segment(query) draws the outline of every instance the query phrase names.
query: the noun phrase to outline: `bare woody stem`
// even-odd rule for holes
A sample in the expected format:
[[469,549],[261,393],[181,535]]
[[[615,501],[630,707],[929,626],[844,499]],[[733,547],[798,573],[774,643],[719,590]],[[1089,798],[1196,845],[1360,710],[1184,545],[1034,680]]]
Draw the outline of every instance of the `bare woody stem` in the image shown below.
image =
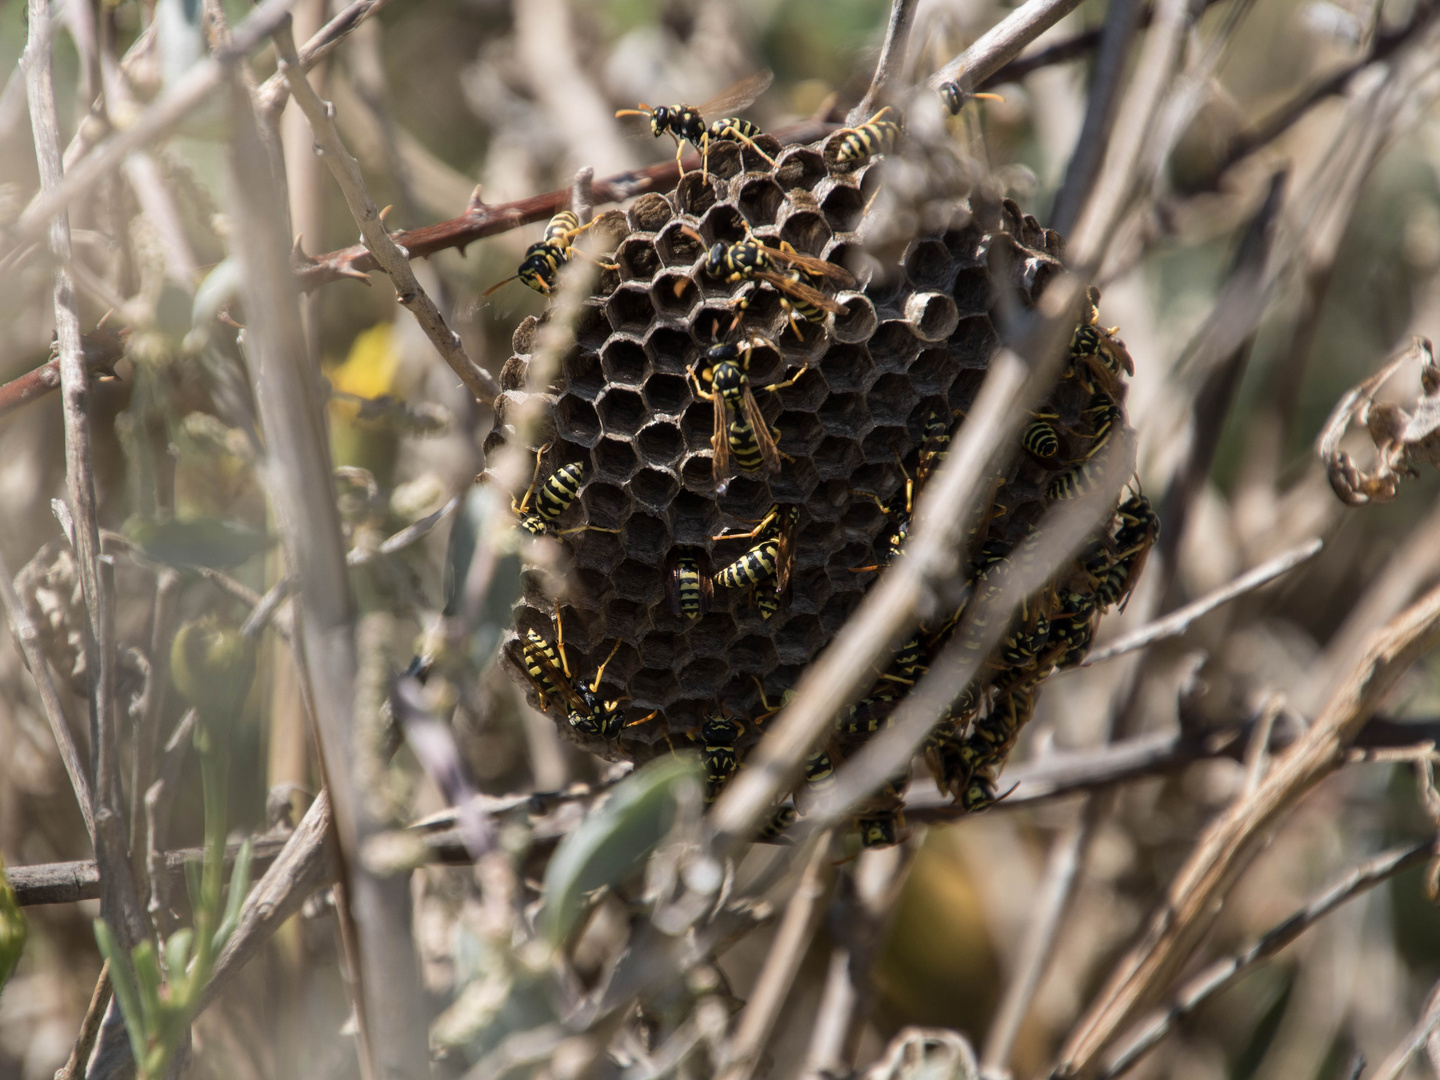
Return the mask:
[[[101,911],[127,946],[143,939],[148,929],[140,911],[126,849],[114,687],[116,654],[114,620],[101,551],[88,413],[90,390],[75,292],[69,268],[72,255],[68,215],[58,208],[48,220],[48,246],[55,261],[53,295],[65,431],[67,492],[74,524],[74,544],[86,609],[85,650],[89,680],[94,820],[96,852],[106,887]],[[42,202],[59,188],[64,180],[52,71],[49,9],[44,0],[30,0],[25,66],[33,134],[40,177]]]
[[276,46],[281,55],[280,66],[295,100],[309,120],[319,152],[342,192],[353,218],[359,225],[366,244],[396,288],[398,299],[412,314],[437,351],[477,399],[491,405],[500,391],[499,383],[468,356],[457,334],[448,327],[442,314],[417,280],[406,253],[400,249],[385,228],[378,209],[368,193],[357,161],[347,151],[334,124],[334,106],[319,99],[302,70],[288,24],[275,33]]

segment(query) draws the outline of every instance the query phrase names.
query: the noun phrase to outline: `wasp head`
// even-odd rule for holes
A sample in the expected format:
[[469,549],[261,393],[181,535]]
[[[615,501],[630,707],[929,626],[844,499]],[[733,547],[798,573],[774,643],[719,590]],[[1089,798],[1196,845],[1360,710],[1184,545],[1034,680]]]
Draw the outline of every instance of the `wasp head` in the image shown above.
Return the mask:
[[658,137],[666,133],[672,121],[672,110],[664,105],[651,110],[650,124],[653,135]]
[[727,272],[727,258],[728,246],[722,242],[716,242],[708,253],[705,264],[705,269],[712,277],[724,277]]
[[743,731],[740,722],[733,718],[721,715],[707,717],[701,732],[702,738],[707,745],[726,746],[733,745]]

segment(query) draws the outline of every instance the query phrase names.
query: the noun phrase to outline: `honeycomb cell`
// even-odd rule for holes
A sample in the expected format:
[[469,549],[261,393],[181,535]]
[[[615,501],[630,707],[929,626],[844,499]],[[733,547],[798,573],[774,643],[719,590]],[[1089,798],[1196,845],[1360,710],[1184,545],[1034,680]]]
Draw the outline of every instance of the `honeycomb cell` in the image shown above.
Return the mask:
[[616,252],[614,261],[619,263],[621,278],[626,281],[635,280],[648,281],[660,267],[660,259],[653,242],[650,238],[642,236],[631,236],[621,243]]
[[644,395],[646,403],[652,414],[669,415],[678,413],[686,407],[692,399],[691,389],[686,379],[678,375],[666,375],[656,374],[649,380]]
[[784,200],[784,194],[779,184],[769,177],[749,177],[740,182],[740,188],[735,201],[741,213],[753,227],[772,224]]
[[698,172],[689,172],[679,182],[674,193],[675,205],[679,212],[697,219],[701,218],[724,197],[721,181],[712,176],[707,179]]
[[658,375],[684,375],[696,350],[691,334],[673,327],[661,326],[655,328],[645,340],[645,349],[653,365],[652,370]]
[[633,702],[638,707],[649,709],[665,709],[680,695],[671,670],[642,667],[629,681],[628,689]]
[[527,381],[528,365],[517,357],[511,357],[502,367],[499,379],[502,390],[507,391],[523,390]]
[[796,378],[795,384],[776,391],[784,409],[802,412],[812,412],[825,398],[827,392],[826,379],[821,375],[820,367],[813,363],[802,371],[790,373],[786,378]]
[[627,438],[636,435],[647,419],[647,413],[642,396],[633,391],[611,386],[601,398],[597,406],[603,429],[607,435]]
[[605,377],[601,369],[600,359],[593,351],[572,352],[565,359],[562,365],[566,391],[592,402],[605,385]]
[[718,694],[730,677],[730,664],[723,658],[697,658],[683,668],[679,676],[679,682],[687,694],[708,698]]
[[[626,553],[619,533],[591,531],[583,534],[585,542],[573,544],[576,572],[583,571],[606,577],[622,562]],[[612,601],[607,599],[605,607]]]
[[651,468],[646,468],[639,471],[630,481],[629,490],[636,501],[654,513],[663,513],[679,490],[679,483],[672,474]]
[[681,222],[671,222],[656,240],[656,248],[662,262],[669,267],[692,267],[698,259],[704,255],[706,250],[703,244],[689,233],[690,227]]
[[597,444],[592,452],[595,465],[597,479],[616,484],[623,484],[634,474],[639,465],[638,459],[634,449],[628,441],[610,437],[606,437]]
[[[636,639],[645,634],[653,624],[648,606],[618,599],[607,606],[606,629],[608,634],[624,639]],[[607,683],[610,675],[623,671],[627,674],[634,672],[643,662],[635,651],[622,648],[607,671]],[[605,583],[609,587],[608,575]]]
[[830,330],[835,340],[847,345],[856,345],[868,341],[876,329],[877,317],[874,305],[868,297],[860,293],[844,293],[836,299],[845,309],[845,314],[835,313],[830,314]]
[[711,175],[723,180],[730,180],[744,170],[739,143],[723,141],[711,145],[707,166]]
[[707,245],[718,243],[731,244],[746,238],[747,233],[745,218],[735,206],[725,204],[713,208],[699,223],[698,230]]
[[[673,535],[676,541],[683,544],[700,545],[719,528],[720,516],[718,508],[710,498],[701,496],[690,490],[681,490],[672,502],[669,511]],[[709,460],[695,459],[704,465],[706,487],[709,481]]]
[[776,179],[784,191],[790,192],[795,189],[811,190],[826,176],[824,160],[821,155],[810,149],[801,147],[787,150],[778,160],[775,172]]
[[[687,652],[682,642],[673,635],[665,633],[658,633],[647,636],[641,650],[641,660],[645,667],[665,671],[674,671],[678,666],[678,662]],[[629,564],[620,571],[624,573]]]
[[774,646],[771,641],[757,635],[751,634],[740,638],[731,644],[728,656],[732,670],[744,674],[767,672],[779,662]]
[[862,458],[859,444],[852,438],[831,435],[827,435],[815,452],[814,458],[821,480],[846,480],[859,464]]
[[881,323],[870,339],[868,347],[872,360],[880,371],[896,371],[908,369],[909,364],[919,350],[919,344],[907,322],[903,320],[887,319]]
[[614,331],[641,336],[654,318],[654,309],[649,298],[647,287],[623,286],[615,291],[606,304],[606,314]]
[[945,348],[930,348],[922,351],[909,368],[910,379],[917,393],[922,395],[943,393],[954,379],[958,366],[953,359],[949,350]]
[[850,232],[856,227],[864,209],[864,198],[858,188],[845,185],[837,185],[826,194],[821,203],[822,210],[825,220],[835,232]]
[[840,344],[831,346],[824,355],[820,368],[830,389],[835,392],[863,392],[875,378],[875,369],[868,350],[863,344]]
[[993,284],[986,269],[982,266],[959,270],[951,289],[958,313],[962,316],[970,316],[986,312],[993,306],[995,297]]
[[610,576],[617,597],[639,604],[649,605],[658,601],[663,593],[663,584],[654,564],[646,560],[627,558]]
[[631,386],[643,386],[648,372],[648,362],[644,348],[638,340],[629,336],[614,336],[604,347],[600,359],[600,366],[605,380],[612,384]]
[[767,484],[759,474],[742,474],[731,477],[725,494],[717,499],[721,512],[728,520],[748,523],[747,527],[758,522],[767,514],[773,503]]
[[[681,427],[687,447],[692,453],[707,452],[711,449],[711,439],[714,432],[714,406],[708,401],[699,401],[687,409],[681,420]],[[704,464],[708,471],[709,465],[708,459]],[[687,468],[694,463],[689,462]]]
[[943,242],[932,237],[913,240],[901,260],[908,279],[917,290],[939,290],[947,287],[953,270],[953,264],[949,251]]
[[811,614],[790,618],[775,636],[775,647],[779,662],[800,665],[804,665],[824,641],[824,635],[819,618]]
[[[798,454],[791,454],[797,457],[797,461],[770,480],[770,492],[776,499],[789,503],[805,503],[819,482],[818,472],[809,460],[798,459]],[[786,453],[790,452],[791,441],[782,437],[781,444],[787,447]],[[808,421],[812,418],[804,417]]]
[[673,217],[675,212],[668,198],[664,195],[657,193],[648,193],[638,197],[629,209],[626,216],[632,230],[656,233]]
[[[881,465],[896,461],[900,448],[908,443],[909,434],[905,424],[909,410],[892,407],[896,403],[888,398],[877,399],[872,395],[870,405],[878,426],[871,431],[862,442],[862,452],[869,463]],[[914,393],[907,390],[904,395],[912,402],[915,398]]]
[[868,429],[871,422],[864,398],[860,394],[848,393],[833,393],[815,414],[826,432],[833,435],[862,436]]
[[932,342],[945,340],[955,329],[959,319],[955,303],[949,294],[940,292],[915,292],[907,300],[905,310],[907,320],[916,336],[923,341]]
[[978,368],[987,366],[990,358],[998,346],[998,338],[989,318],[982,316],[970,316],[960,320],[948,339],[947,343],[951,354],[961,368]]
[[688,633],[687,638],[692,655],[697,657],[722,658],[726,656],[730,646],[737,635],[737,629],[734,621],[726,611],[714,611],[695,625]]
[[661,318],[679,321],[684,319],[700,299],[700,289],[690,274],[677,271],[663,274],[656,278],[650,292],[651,299],[656,311]]
[[[908,377],[897,373],[880,376],[866,397],[874,423],[904,427],[919,397],[912,382]],[[909,437],[902,433],[898,441],[903,444]]]
[[566,439],[587,448],[593,446],[600,437],[601,429],[600,420],[594,405],[580,397],[572,395],[564,398],[559,402],[555,410],[555,423],[557,432]]

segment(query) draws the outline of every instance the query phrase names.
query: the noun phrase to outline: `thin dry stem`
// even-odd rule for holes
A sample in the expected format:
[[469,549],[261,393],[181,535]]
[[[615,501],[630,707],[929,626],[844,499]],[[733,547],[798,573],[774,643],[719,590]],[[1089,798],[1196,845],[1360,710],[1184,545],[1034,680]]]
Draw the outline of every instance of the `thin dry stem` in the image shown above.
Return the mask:
[[1166,899],[1153,914],[1142,940],[1116,968],[1105,988],[1069,1037],[1061,1053],[1057,1076],[1093,1076],[1100,1055],[1121,1029],[1159,996],[1207,930],[1221,901],[1255,853],[1269,828],[1305,793],[1344,762],[1344,752],[1385,693],[1440,636],[1440,591],[1437,587],[1412,606],[1381,633],[1301,741],[1270,773],[1253,795],[1238,802],[1206,832],[1171,885]]
[[76,1041],[66,1062],[55,1074],[55,1080],[70,1080],[84,1074],[84,1069],[94,1048],[101,1024],[112,996],[113,988],[109,975],[109,960],[103,964],[80,1028]]
[[1017,57],[1023,48],[1080,5],[1080,0],[1028,0],[965,50],[947,63],[927,81],[932,90],[949,81],[958,81],[966,89],[974,89],[1006,64]]
[[97,846],[93,801],[87,772],[66,719],[62,703],[45,657],[39,648],[37,631],[16,594],[12,577],[4,560],[0,555],[0,596],[13,632],[36,685],[42,707],[48,721],[93,847]]
[[863,98],[848,114],[846,123],[852,126],[862,123],[870,117],[879,99],[897,78],[904,63],[909,35],[917,6],[917,0],[893,0],[885,38],[872,80]]
[[[146,937],[147,927],[141,914],[127,855],[117,741],[119,736],[114,689],[116,655],[113,613],[101,552],[88,413],[89,383],[74,287],[69,270],[72,252],[68,216],[59,210],[43,219],[48,228],[48,246],[55,262],[53,295],[65,429],[67,494],[74,523],[73,541],[87,614],[85,644],[90,700],[94,824],[97,859],[105,869],[102,911],[124,943],[132,944]],[[54,193],[64,183],[52,70],[49,9],[44,0],[30,0],[29,12],[30,34],[25,53],[27,86],[42,196]]]
[[1111,1061],[1101,1076],[1101,1080],[1112,1080],[1133,1068],[1160,1040],[1206,1001],[1230,986],[1255,965],[1273,956],[1321,919],[1352,899],[1432,857],[1436,851],[1434,841],[1429,840],[1386,852],[1349,871],[1303,907],[1265,932],[1246,948],[1223,960],[1215,962],[1185,984],[1174,996],[1173,1003]]
[[1274,558],[1166,616],[1139,628],[1105,647],[1092,651],[1078,667],[1090,667],[1149,646],[1159,641],[1183,634],[1196,620],[1218,607],[1256,589],[1310,559],[1323,548],[1323,540],[1315,538]]
[[834,871],[830,850],[832,834],[826,830],[818,836],[802,876],[791,897],[749,1001],[739,1020],[734,1037],[728,1049],[726,1064],[719,1073],[720,1080],[748,1080],[752,1077],[814,933],[818,926]]
[[359,225],[366,245],[395,285],[399,302],[411,313],[443,359],[479,401],[492,405],[500,390],[497,380],[468,357],[458,335],[448,327],[439,309],[420,284],[409,262],[409,254],[400,250],[382,223],[379,211],[367,191],[357,161],[347,152],[335,126],[333,106],[320,100],[304,74],[287,26],[274,35],[281,55],[280,69],[285,75],[295,99],[310,123],[319,151],[344,196],[352,216]]

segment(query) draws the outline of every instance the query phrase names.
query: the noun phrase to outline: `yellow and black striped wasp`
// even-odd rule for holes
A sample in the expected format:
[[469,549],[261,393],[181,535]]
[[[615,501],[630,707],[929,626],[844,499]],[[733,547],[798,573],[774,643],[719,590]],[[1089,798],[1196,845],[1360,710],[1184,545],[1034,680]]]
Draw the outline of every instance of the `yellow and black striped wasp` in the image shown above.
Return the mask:
[[[754,236],[746,225],[746,239],[729,244],[717,241],[709,250],[703,267],[709,275],[729,283],[744,281],[762,281],[772,286],[779,294],[790,326],[798,337],[804,337],[796,321],[796,314],[810,322],[822,322],[827,313],[844,313],[844,307],[817,287],[828,282],[841,289],[854,288],[855,280],[848,270],[837,264],[799,253],[785,240],[777,247],[769,247]],[[730,302],[737,312],[732,329],[749,303],[749,297],[743,294]],[[687,225],[681,232],[703,245],[703,237]]]
[[990,100],[1003,102],[1004,98],[1000,95],[986,92],[974,92],[964,89],[957,81],[948,81],[940,84],[936,91],[947,111],[953,116],[959,114],[967,103],[977,100]]
[[915,485],[917,489],[922,489],[939,466],[946,458],[951,438],[949,422],[942,412],[932,409],[928,415],[922,431],[922,443],[916,470]]
[[894,846],[908,839],[903,814],[904,794],[910,780],[908,765],[904,771],[890,778],[878,791],[863,802],[854,820],[854,825],[859,834],[862,848],[870,849]]
[[654,107],[641,103],[634,109],[621,109],[614,114],[617,118],[642,117],[648,120],[650,130],[656,138],[669,133],[676,143],[676,163],[682,177],[685,173],[681,162],[684,142],[688,142],[700,153],[702,161],[702,175],[708,179],[708,155],[710,144],[719,141],[734,141],[748,146],[773,166],[775,161],[752,141],[761,132],[757,125],[745,120],[727,116],[707,124],[704,116],[745,108],[763,93],[773,79],[773,73],[765,71],[746,77],[697,108],[683,104]]
[[758,586],[772,578],[777,596],[788,588],[793,561],[793,534],[799,518],[799,507],[775,505],[750,532],[717,534],[711,540],[756,539],[756,543],[738,559],[720,570],[715,576],[715,582],[726,589]]
[[565,706],[568,722],[579,734],[611,740],[618,738],[624,726],[621,703],[616,700],[601,700],[598,691],[605,669],[617,653],[621,643],[618,639],[604,662],[600,664],[593,681],[588,684],[578,680],[570,672],[563,640],[563,627],[557,611],[556,617],[557,643],[554,647],[533,629],[527,630],[522,649],[523,669],[539,694],[542,707],[548,710],[551,699],[560,701]]
[[677,548],[672,550],[667,559],[665,579],[665,589],[670,608],[675,615],[687,618],[700,618],[709,611],[713,595],[713,587],[708,558],[704,551],[684,552]]
[[[516,274],[497,283],[485,291],[481,296],[488,297],[510,282],[516,280],[547,296],[551,295],[557,283],[559,270],[578,249],[574,247],[574,241],[581,234],[595,224],[595,220],[583,225],[572,211],[565,210],[556,214],[547,225],[543,239],[531,245],[526,251]],[[596,260],[602,268],[616,269],[619,265]]]
[[739,719],[722,714],[714,714],[705,716],[699,739],[702,745],[701,760],[705,776],[705,805],[712,805],[723,788],[739,767],[738,741],[743,733],[744,725]]
[[865,123],[853,128],[843,129],[835,134],[840,142],[835,156],[838,163],[858,163],[871,157],[890,153],[903,131],[903,119],[897,109],[888,105],[883,107]]
[[1072,335],[1069,351],[1069,366],[1066,377],[1079,377],[1084,385],[1093,392],[1102,391],[1112,399],[1121,399],[1125,390],[1121,374],[1134,375],[1134,363],[1124,344],[1115,336],[1119,327],[1104,328],[1099,325],[1098,304],[1101,292],[1093,286],[1088,290],[1084,317]]
[[1118,551],[1105,567],[1104,575],[1099,575],[1096,591],[1096,602],[1102,609],[1118,604],[1122,612],[1143,569],[1151,549],[1159,536],[1160,522],[1149,501],[1142,493],[1135,492],[1118,507],[1117,514],[1121,523],[1113,540]]
[[758,830],[756,837],[757,842],[766,843],[794,843],[785,833],[799,820],[799,814],[792,802],[785,802],[776,810],[769,821]]
[[[779,472],[782,455],[775,444],[781,432],[770,427],[757,404],[747,374],[756,338],[740,344],[716,344],[688,371],[697,397],[712,403],[714,418],[712,440],[712,473],[716,495],[723,495],[728,488],[732,461],[743,472]],[[793,377],[761,388],[771,393],[792,386],[808,369],[808,361]],[[707,391],[701,386],[702,379],[712,387]]]
[[[560,467],[541,484],[539,479],[543,456],[553,444],[548,443],[537,450],[535,470],[530,484],[521,500],[517,501],[512,497],[512,509],[518,519],[519,528],[536,537],[550,533],[559,536],[568,535],[583,531],[616,532],[621,530],[589,525],[578,526],[562,530],[555,527],[558,519],[572,504],[578,494],[584,473],[584,462],[576,461]],[[534,508],[529,508],[533,496]]]

